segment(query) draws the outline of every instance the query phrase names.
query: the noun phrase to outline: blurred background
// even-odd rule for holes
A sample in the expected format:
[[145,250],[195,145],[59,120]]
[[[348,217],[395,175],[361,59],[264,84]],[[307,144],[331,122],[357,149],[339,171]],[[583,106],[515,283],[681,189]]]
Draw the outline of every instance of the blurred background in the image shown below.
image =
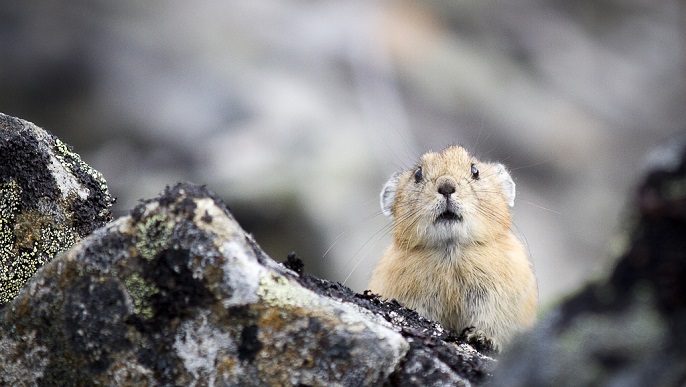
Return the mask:
[[621,230],[621,213],[642,173],[642,162],[651,148],[685,129],[685,2],[664,0],[546,1],[541,0],[431,1],[239,1],[195,0],[68,1],[4,1],[0,10],[0,111],[34,122],[73,146],[86,162],[104,174],[112,194],[118,198],[114,216],[124,216],[140,199],[155,197],[165,186],[181,180],[204,184],[224,198],[241,223],[274,259],[281,261],[293,250],[306,262],[306,271],[362,291],[379,256],[390,241],[388,222],[379,212],[378,192],[392,172],[412,166],[423,151],[462,143],[481,159],[501,161],[509,166],[519,189],[514,210],[517,229],[525,237],[537,269],[542,303],[550,303],[607,267],[614,234]]

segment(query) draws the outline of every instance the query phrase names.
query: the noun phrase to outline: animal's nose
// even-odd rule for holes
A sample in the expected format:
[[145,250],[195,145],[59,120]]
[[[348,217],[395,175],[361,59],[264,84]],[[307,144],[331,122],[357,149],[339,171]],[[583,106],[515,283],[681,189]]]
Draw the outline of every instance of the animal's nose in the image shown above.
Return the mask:
[[455,186],[452,184],[446,182],[446,183],[441,184],[438,189],[438,192],[443,195],[447,197],[448,197],[456,191]]

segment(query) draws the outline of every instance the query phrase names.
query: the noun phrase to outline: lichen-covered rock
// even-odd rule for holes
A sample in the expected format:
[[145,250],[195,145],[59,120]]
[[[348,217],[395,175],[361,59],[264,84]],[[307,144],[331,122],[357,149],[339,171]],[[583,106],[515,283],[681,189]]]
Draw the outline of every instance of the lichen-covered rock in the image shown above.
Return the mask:
[[628,221],[627,230],[631,230],[624,252],[608,278],[591,284],[557,308],[530,334],[513,346],[501,365],[493,384],[507,386],[576,386],[580,385],[611,386],[683,386],[686,381],[686,139],[682,138],[652,153],[650,169],[633,202],[634,213]]
[[87,165],[66,145],[51,134],[29,122],[0,113],[0,306],[14,298],[29,278],[42,266],[49,261],[58,253],[66,249],[111,219],[110,207],[113,201],[108,192],[106,183],[101,174]]
[[372,296],[356,295],[342,286],[291,271],[265,255],[249,235],[245,234],[219,199],[202,187],[185,184],[166,189],[159,198],[142,203],[129,214],[103,227],[43,267],[12,302],[0,311],[0,386],[16,383],[54,385],[220,385],[436,385],[444,380],[464,385],[485,380],[494,363],[464,344],[446,342],[447,333],[424,319],[420,325],[410,325],[409,320],[421,318],[395,304],[383,303]]

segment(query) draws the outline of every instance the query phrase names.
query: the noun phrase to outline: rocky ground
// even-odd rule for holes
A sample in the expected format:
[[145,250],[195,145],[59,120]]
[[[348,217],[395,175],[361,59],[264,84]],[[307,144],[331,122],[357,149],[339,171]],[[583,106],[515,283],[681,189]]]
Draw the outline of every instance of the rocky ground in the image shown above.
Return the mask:
[[[203,186],[183,183],[165,189],[158,197],[141,202],[126,215],[110,222],[108,209],[111,202],[104,180],[58,139],[28,122],[2,114],[0,144],[3,158],[0,203],[2,211],[2,281],[4,301],[0,309],[0,384],[57,385],[307,385],[649,385],[671,386],[686,383],[686,336],[683,331],[686,304],[686,140],[680,137],[652,153],[649,171],[633,198],[619,258],[608,276],[588,285],[543,317],[539,325],[516,342],[500,357],[486,340],[469,332],[449,332],[394,302],[384,302],[370,293],[357,294],[340,284],[311,276],[294,253],[283,264],[272,260],[240,226],[220,198]],[[72,238],[53,238],[60,233],[42,233],[44,229],[73,231]]]

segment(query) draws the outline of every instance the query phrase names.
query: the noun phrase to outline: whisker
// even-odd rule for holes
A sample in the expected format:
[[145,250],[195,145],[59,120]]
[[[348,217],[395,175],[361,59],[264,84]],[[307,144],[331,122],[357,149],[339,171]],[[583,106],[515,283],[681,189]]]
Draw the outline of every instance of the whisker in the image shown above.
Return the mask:
[[[334,241],[327,249],[321,258],[325,258],[328,254],[333,248],[341,239],[345,235],[349,232],[351,228],[349,227],[338,235],[334,240]],[[354,222],[353,221],[353,225],[358,225],[366,222],[380,215],[382,215],[382,211],[377,211],[372,214],[365,217]]]
[[[369,238],[367,240],[362,246],[358,248],[350,259],[346,263],[342,269],[343,273],[348,268],[351,262],[355,261],[356,263],[352,270],[346,278],[346,282],[347,281],[356,267],[359,265],[359,261],[356,261],[356,258],[361,251],[368,245],[370,241],[376,237],[385,230],[389,226],[383,226],[385,227],[376,232]],[[387,230],[385,233],[381,235],[379,239],[383,238],[388,232]],[[345,285],[345,280],[344,283]]]
[[528,204],[538,208],[544,210],[551,212],[558,215],[563,215],[563,213],[547,208],[536,204],[528,201],[527,200],[519,199],[519,200],[524,202]]
[[341,238],[341,237],[347,233],[347,230],[342,232],[334,239],[334,241],[324,253],[321,258],[325,258],[327,255],[338,242]]
[[[343,282],[344,286],[362,261],[362,259],[367,256],[365,255],[358,259],[350,272],[346,277]],[[379,242],[387,235],[389,231],[386,231],[376,239],[374,243],[370,246],[370,249],[374,247]],[[376,232],[372,238],[373,238],[380,232]],[[361,248],[355,253],[357,254],[363,248]],[[366,241],[365,245],[368,243]]]
[[541,161],[539,162],[538,162],[522,166],[507,168],[511,171],[514,171],[522,169],[529,168],[545,164],[548,162],[546,161]]

